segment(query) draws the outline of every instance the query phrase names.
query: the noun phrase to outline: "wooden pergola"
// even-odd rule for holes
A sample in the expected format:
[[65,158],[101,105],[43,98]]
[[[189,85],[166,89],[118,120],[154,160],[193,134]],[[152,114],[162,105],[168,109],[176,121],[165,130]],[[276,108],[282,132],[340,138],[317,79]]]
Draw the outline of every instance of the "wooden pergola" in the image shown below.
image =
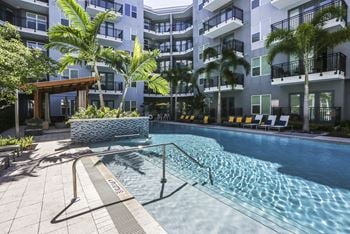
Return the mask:
[[76,91],[78,95],[77,94],[78,100],[78,107],[82,107],[86,108],[88,103],[88,97],[89,87],[96,83],[97,79],[96,77],[87,77],[83,78],[77,78],[66,80],[60,80],[32,83],[28,84],[34,88],[33,94],[34,96],[34,118],[42,118],[42,103],[43,95],[45,98],[45,112],[44,119],[48,122],[50,118],[49,111],[49,94],[55,94]]

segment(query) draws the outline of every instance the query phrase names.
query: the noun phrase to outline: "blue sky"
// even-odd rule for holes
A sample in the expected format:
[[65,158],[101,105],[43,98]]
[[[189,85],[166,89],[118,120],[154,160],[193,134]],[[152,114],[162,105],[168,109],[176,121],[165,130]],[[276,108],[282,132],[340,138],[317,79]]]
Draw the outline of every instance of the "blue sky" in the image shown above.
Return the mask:
[[144,0],[144,4],[153,8],[159,8],[172,6],[187,5],[191,4],[192,2],[192,0]]

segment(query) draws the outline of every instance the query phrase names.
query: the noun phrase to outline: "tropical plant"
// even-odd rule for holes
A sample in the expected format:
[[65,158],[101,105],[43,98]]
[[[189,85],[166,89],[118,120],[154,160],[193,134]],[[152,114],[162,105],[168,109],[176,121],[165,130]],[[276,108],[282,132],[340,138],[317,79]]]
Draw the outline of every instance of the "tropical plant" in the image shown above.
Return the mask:
[[243,67],[247,75],[250,70],[250,64],[243,58],[238,57],[234,51],[230,49],[223,49],[220,57],[218,56],[218,52],[215,48],[209,47],[203,51],[203,61],[207,60],[213,57],[219,57],[214,61],[210,61],[206,66],[201,68],[196,71],[196,73],[201,74],[205,74],[207,79],[211,79],[211,75],[215,74],[218,76],[217,81],[218,79],[217,86],[218,91],[217,94],[217,123],[221,123],[221,84],[224,80],[234,88],[236,83],[239,78],[235,72],[238,67]]
[[86,108],[80,108],[79,111],[74,114],[71,118],[72,119],[85,119],[104,118],[113,118],[132,117],[140,117],[139,113],[135,111],[131,112],[123,112],[119,109],[110,109],[109,107],[99,108],[93,105],[91,105]]
[[159,55],[159,50],[149,51],[143,51],[142,46],[136,37],[134,45],[132,56],[128,53],[110,48],[104,50],[102,55],[108,65],[115,71],[122,76],[123,80],[123,88],[122,99],[120,104],[119,109],[123,110],[126,96],[128,90],[132,83],[142,81],[147,83],[148,87],[156,92],[164,95],[169,93],[169,86],[167,81],[158,74],[154,73],[157,68],[157,64],[156,59]]
[[311,21],[302,23],[294,29],[277,29],[269,34],[266,41],[266,46],[269,50],[268,55],[268,62],[271,64],[276,55],[280,53],[299,57],[301,64],[303,64],[305,73],[304,74],[305,79],[304,84],[303,119],[303,131],[308,132],[310,131],[309,116],[309,105],[308,101],[309,95],[309,69],[311,65],[310,57],[316,56],[330,48],[331,48],[339,44],[350,40],[350,26],[334,31],[327,31],[324,27],[325,23],[330,19],[335,18],[343,18],[346,13],[344,8],[332,6],[317,12]]
[[29,148],[33,143],[33,137],[31,136],[27,136],[25,137],[20,138],[10,137],[0,137],[0,146],[13,145],[19,145],[22,151],[23,150]]
[[97,36],[101,26],[106,21],[111,20],[115,20],[117,16],[114,11],[107,11],[102,13],[98,13],[91,21],[89,14],[78,4],[76,0],[56,0],[59,7],[64,13],[69,20],[70,24],[69,26],[61,25],[55,25],[49,29],[49,43],[47,44],[47,48],[52,48],[58,50],[65,55],[60,60],[62,66],[59,72],[63,72],[69,65],[91,63],[93,67],[94,73],[97,79],[97,85],[99,92],[100,105],[103,109],[104,103],[100,80],[101,80],[97,66],[97,62],[101,61],[101,55],[104,49],[102,45],[100,45]]
[[27,85],[27,89],[24,90],[24,85],[30,82],[35,82],[42,79],[45,79],[46,75],[54,75],[58,69],[58,64],[53,60],[49,58],[46,54],[39,50],[26,47],[21,40],[20,36],[15,27],[9,23],[6,23],[0,27],[0,101],[2,103],[13,103],[16,99],[16,90],[21,90],[29,93],[31,90]]

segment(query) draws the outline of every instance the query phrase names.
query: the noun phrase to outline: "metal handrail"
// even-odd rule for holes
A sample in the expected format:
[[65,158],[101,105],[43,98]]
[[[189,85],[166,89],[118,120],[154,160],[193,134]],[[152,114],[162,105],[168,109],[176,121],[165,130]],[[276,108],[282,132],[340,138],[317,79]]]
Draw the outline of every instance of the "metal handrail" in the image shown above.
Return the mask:
[[72,165],[73,183],[73,201],[77,199],[78,198],[77,193],[77,176],[76,165],[79,160],[83,158],[97,156],[105,156],[118,154],[123,153],[136,152],[141,151],[146,148],[150,148],[161,147],[163,148],[162,153],[162,171],[163,169],[161,183],[166,183],[165,168],[166,150],[166,146],[170,145],[175,147],[176,148],[187,157],[191,161],[200,167],[208,170],[208,178],[211,185],[213,185],[213,181],[212,172],[211,168],[202,164],[195,159],[180,147],[174,143],[165,143],[163,144],[158,144],[142,146],[135,147],[127,149],[119,150],[110,150],[96,153],[92,153],[81,155],[75,159]]

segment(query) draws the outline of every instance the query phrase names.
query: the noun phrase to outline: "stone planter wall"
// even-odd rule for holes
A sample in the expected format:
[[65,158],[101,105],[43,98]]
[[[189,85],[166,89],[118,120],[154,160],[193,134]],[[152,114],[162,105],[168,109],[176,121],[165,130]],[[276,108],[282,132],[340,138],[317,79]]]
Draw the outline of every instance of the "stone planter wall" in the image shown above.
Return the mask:
[[75,143],[92,143],[106,141],[114,140],[118,136],[135,134],[139,134],[142,136],[148,137],[149,133],[149,117],[139,117],[137,118],[122,118],[114,119],[116,118],[100,119],[75,119],[70,121],[71,127],[71,140]]

